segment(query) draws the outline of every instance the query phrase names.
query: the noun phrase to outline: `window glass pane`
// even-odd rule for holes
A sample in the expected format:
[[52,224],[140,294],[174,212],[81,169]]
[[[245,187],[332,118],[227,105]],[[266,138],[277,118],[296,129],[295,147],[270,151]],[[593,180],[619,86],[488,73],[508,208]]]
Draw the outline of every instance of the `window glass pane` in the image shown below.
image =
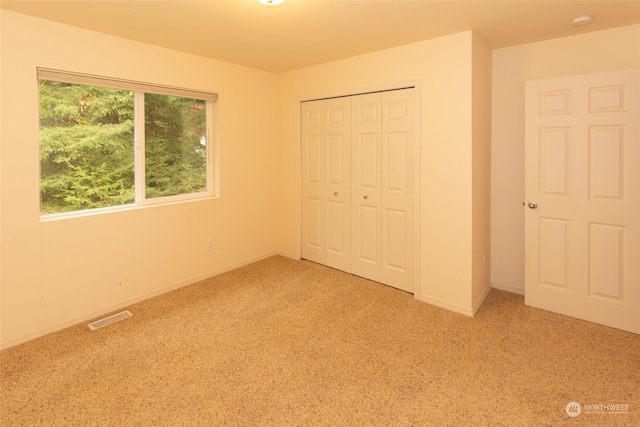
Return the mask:
[[133,203],[135,198],[134,185],[134,101],[133,92],[108,88],[39,80],[40,156],[41,178],[40,182],[41,214],[65,212]]
[[206,102],[201,100],[146,93],[145,98],[145,168],[146,198],[153,198],[200,192],[206,191],[207,144],[206,137]]

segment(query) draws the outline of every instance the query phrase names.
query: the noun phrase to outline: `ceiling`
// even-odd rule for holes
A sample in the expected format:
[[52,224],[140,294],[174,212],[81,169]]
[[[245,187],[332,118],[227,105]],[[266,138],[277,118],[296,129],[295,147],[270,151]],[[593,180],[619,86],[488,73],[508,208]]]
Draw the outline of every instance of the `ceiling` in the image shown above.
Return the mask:
[[[2,0],[0,6],[5,9],[96,31],[267,71],[278,73],[472,29],[490,46],[497,48],[640,23],[640,0],[607,1],[540,1],[512,0],[508,1],[352,0],[287,0],[284,4],[274,7],[263,6],[255,0],[179,0],[167,1],[145,0],[130,1],[104,0],[39,1],[35,0]],[[590,13],[594,18],[593,24],[573,29],[569,23],[574,17]]]

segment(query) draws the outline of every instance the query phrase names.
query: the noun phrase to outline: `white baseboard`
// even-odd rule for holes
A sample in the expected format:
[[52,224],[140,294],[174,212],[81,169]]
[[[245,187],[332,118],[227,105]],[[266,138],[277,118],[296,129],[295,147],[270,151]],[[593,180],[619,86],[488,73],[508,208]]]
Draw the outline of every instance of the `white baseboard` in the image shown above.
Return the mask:
[[481,305],[487,296],[490,292],[492,288],[492,284],[489,284],[484,291],[480,298],[474,303],[472,312],[474,316]]
[[221,268],[205,274],[198,276],[189,279],[122,302],[106,308],[80,316],[54,324],[39,330],[2,343],[0,346],[0,351],[40,337],[78,324],[104,315],[111,312],[116,311],[137,303],[172,291],[227,272],[262,260],[276,255],[280,255],[295,259],[291,254],[275,251]]
[[471,310],[470,310],[441,301],[436,299],[425,297],[420,297],[419,300],[454,312],[462,314],[469,317],[473,317],[485,299],[492,289],[492,285],[486,286],[486,288],[480,298],[476,301]]
[[420,297],[419,300],[441,308],[471,317],[473,317],[473,312],[467,309],[461,307],[455,306],[450,304],[436,299],[425,297]]
[[499,284],[495,283],[491,283],[491,287],[495,289],[510,292],[525,296],[524,295],[525,292],[523,288],[518,288]]
[[280,255],[284,257],[299,261],[301,258],[292,253],[282,251],[279,251],[273,255]]

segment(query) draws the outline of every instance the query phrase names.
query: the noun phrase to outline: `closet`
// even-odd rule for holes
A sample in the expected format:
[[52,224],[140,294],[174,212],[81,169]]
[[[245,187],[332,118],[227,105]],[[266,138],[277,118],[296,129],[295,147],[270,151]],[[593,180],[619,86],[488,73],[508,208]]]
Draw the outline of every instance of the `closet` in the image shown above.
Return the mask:
[[414,145],[415,141],[414,88],[403,89],[305,102],[301,103],[301,201],[302,229],[301,257],[413,293],[414,275]]

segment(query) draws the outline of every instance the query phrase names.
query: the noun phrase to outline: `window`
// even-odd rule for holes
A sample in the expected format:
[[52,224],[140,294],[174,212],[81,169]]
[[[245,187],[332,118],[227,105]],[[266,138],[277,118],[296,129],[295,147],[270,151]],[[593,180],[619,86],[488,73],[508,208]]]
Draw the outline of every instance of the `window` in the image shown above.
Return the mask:
[[214,196],[213,143],[213,111],[217,96],[213,94],[44,69],[39,69],[40,169],[40,202],[42,215],[57,214],[130,205],[141,205]]

